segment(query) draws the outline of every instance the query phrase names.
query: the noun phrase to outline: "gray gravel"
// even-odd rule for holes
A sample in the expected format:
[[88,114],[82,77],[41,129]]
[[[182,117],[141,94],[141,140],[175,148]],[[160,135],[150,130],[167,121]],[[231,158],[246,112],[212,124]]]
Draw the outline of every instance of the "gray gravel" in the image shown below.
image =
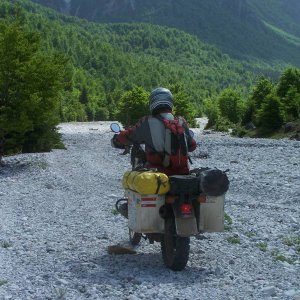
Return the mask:
[[[190,258],[186,270],[174,273],[163,266],[159,244],[150,245],[144,240],[135,255],[113,256],[107,254],[107,246],[127,241],[126,221],[120,216],[113,213],[115,200],[122,196],[121,179],[123,172],[129,168],[129,157],[120,155],[119,150],[110,148],[109,122],[96,123],[84,123],[62,124],[61,129],[67,150],[56,150],[50,153],[21,155],[4,158],[5,165],[0,168],[0,299],[197,299],[300,299],[300,246],[295,238],[300,238],[300,143],[286,140],[277,141],[265,139],[239,139],[217,134],[202,135],[199,129],[195,130],[199,148],[193,155],[194,167],[207,166],[228,169],[231,185],[227,194],[225,210],[232,220],[224,233],[206,234],[192,238]],[[204,158],[203,153],[208,153],[210,157]]]

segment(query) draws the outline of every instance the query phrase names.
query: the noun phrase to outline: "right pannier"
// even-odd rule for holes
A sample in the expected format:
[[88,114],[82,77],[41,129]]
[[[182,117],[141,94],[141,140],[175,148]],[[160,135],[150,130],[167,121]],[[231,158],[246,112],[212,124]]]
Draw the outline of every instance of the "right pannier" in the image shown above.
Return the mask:
[[229,181],[227,175],[224,171],[217,169],[208,169],[201,172],[200,173],[200,188],[201,192],[209,196],[220,196],[224,194],[228,191],[229,185]]

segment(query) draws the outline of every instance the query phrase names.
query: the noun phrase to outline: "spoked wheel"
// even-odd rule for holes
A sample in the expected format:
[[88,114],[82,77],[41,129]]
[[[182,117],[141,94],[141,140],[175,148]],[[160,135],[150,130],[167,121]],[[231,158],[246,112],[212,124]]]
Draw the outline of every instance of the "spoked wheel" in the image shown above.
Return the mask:
[[190,241],[190,237],[180,237],[176,235],[175,221],[174,218],[167,218],[165,225],[165,233],[162,239],[161,244],[161,248],[163,260],[165,265],[169,268],[175,271],[180,271],[184,269],[187,263],[189,257]]
[[130,242],[132,246],[136,246],[140,243],[142,236],[142,234],[140,233],[135,232],[130,229],[129,230],[129,236]]

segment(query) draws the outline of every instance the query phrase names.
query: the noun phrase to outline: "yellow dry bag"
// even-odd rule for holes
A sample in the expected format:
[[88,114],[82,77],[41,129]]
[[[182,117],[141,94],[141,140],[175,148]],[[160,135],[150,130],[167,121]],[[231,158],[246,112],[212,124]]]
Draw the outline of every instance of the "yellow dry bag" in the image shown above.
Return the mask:
[[163,173],[147,171],[132,171],[130,172],[125,172],[122,182],[123,188],[128,189],[128,188],[137,192],[144,195],[151,194],[159,194],[157,195],[166,194],[169,190],[170,186],[169,183],[169,179],[167,175]]

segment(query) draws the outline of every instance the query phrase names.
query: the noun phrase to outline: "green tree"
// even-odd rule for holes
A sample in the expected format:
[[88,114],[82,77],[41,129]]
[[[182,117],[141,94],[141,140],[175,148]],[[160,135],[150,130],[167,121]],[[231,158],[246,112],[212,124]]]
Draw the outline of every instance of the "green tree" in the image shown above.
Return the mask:
[[195,121],[196,113],[196,109],[191,100],[191,96],[184,90],[183,86],[179,84],[176,84],[172,86],[171,85],[170,89],[173,95],[174,101],[174,112],[176,115],[184,117],[188,123],[190,127],[196,127],[196,119]]
[[220,117],[220,114],[218,105],[217,101],[213,101],[213,99],[206,99],[204,102],[204,112],[208,119],[208,124],[207,122],[206,128],[210,128],[216,125],[217,122]]
[[242,114],[243,106],[240,94],[236,91],[230,88],[223,90],[218,99],[218,103],[221,116],[233,123],[236,124],[240,122],[242,117]]
[[79,121],[86,121],[87,119],[86,113],[85,111],[85,107],[79,100],[80,92],[81,91],[75,88],[70,91],[65,92],[64,95],[61,106],[61,120],[65,122],[72,121],[74,122]]
[[260,109],[262,104],[267,96],[271,94],[274,89],[274,84],[269,79],[262,77],[257,82],[252,92],[250,97],[250,101],[253,102],[255,110]]
[[284,113],[282,104],[279,97],[278,97],[274,92],[266,97],[260,109],[258,110],[257,115],[257,119],[260,129],[266,132],[271,132],[278,129],[282,126],[284,119]]
[[1,130],[0,137],[4,142],[4,151],[8,153],[32,151],[48,151],[59,142],[59,137],[55,127],[59,121],[59,116],[60,98],[63,91],[64,67],[67,61],[60,55],[42,55],[39,51],[39,36],[35,33],[24,31],[18,23],[14,23],[8,24],[4,22],[0,22],[0,126]]
[[124,93],[118,105],[116,116],[117,120],[121,122],[125,126],[135,125],[139,119],[145,115],[149,114],[148,103],[148,98],[149,94],[141,87],[136,87],[129,92]]
[[251,121],[255,124],[257,125],[256,114],[257,112],[261,107],[267,96],[271,94],[274,90],[275,87],[273,83],[269,79],[262,77],[256,83],[253,89],[249,99],[247,103],[246,102],[245,114],[244,112],[242,123],[245,124]]
[[300,69],[294,68],[289,68],[284,71],[279,80],[277,89],[277,93],[280,98],[284,98],[287,94],[291,87],[292,87],[296,88],[297,92],[300,92]]
[[291,87],[287,92],[286,96],[282,99],[285,116],[285,120],[286,122],[293,121],[299,119],[300,119],[300,93],[297,89],[296,87]]
[[79,98],[80,103],[83,103],[81,104],[87,105],[89,101],[87,88],[85,87],[83,87]]

